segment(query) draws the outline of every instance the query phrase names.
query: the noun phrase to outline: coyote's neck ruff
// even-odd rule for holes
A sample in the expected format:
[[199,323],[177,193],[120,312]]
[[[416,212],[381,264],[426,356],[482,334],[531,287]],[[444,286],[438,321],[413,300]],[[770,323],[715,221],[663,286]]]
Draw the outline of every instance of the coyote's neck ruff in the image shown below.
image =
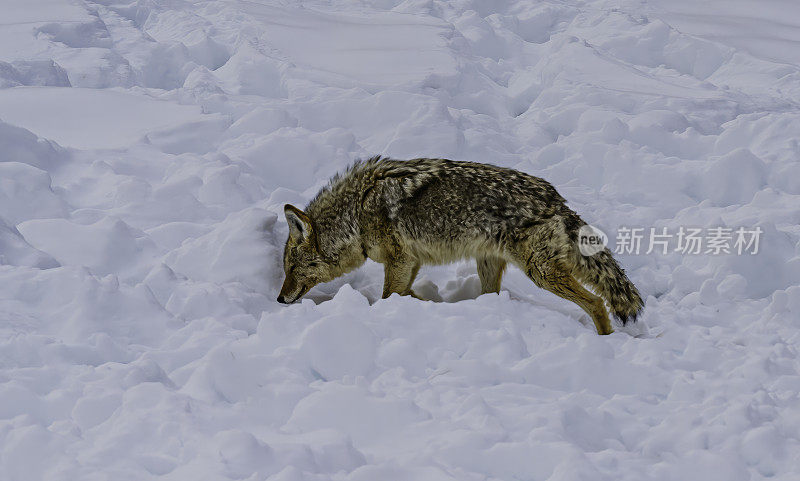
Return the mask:
[[[586,223],[567,206],[554,187],[544,180],[515,170],[485,164],[437,159],[418,159],[403,161],[374,157],[366,161],[358,161],[345,172],[334,177],[309,204],[305,212],[286,204],[285,211],[290,230],[284,253],[285,280],[278,301],[286,303],[294,302],[317,283],[329,281],[363,264],[368,257],[385,265],[384,298],[394,293],[413,295],[411,286],[421,265],[446,263],[469,257],[476,258],[483,293],[498,292],[506,264],[510,262],[522,269],[537,285],[577,304],[591,316],[600,335],[613,332],[603,300],[607,302],[613,314],[624,323],[637,317],[643,306],[640,294],[606,248],[591,256],[583,256],[578,247],[578,229]],[[587,290],[583,284],[593,289],[598,295]]]

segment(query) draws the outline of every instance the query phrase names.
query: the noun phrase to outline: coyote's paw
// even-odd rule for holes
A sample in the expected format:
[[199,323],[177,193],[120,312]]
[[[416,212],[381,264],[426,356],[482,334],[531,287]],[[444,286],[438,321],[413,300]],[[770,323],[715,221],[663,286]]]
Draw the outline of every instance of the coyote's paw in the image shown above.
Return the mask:
[[427,300],[422,297],[421,297],[412,290],[409,290],[403,294],[402,295],[413,297],[413,298],[424,301]]

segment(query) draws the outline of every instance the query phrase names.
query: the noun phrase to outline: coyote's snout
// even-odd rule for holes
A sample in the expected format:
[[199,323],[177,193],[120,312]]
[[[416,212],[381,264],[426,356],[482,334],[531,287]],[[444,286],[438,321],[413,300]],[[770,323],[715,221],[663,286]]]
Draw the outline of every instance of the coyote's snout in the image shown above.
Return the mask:
[[[535,284],[577,304],[591,316],[600,335],[613,332],[604,302],[621,322],[634,321],[644,305],[639,293],[607,249],[601,247],[593,255],[583,256],[578,247],[578,230],[587,224],[568,207],[552,185],[542,179],[517,171],[485,164],[437,159],[418,159],[402,161],[376,157],[357,162],[342,174],[335,176],[303,210],[286,204],[285,212],[290,231],[283,257],[286,278],[277,301],[284,303],[295,302],[316,284],[329,281],[362,265],[368,257],[385,265],[383,298],[395,293],[413,295],[411,287],[421,264],[443,264],[469,257],[475,258],[483,293],[499,292],[503,272],[509,262],[522,269]],[[597,295],[586,289],[587,284]]]

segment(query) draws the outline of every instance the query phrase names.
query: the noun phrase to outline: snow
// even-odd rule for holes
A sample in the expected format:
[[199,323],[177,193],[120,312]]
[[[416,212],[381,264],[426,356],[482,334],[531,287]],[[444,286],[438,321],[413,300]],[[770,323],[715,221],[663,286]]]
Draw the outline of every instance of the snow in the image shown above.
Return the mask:
[[34,132],[41,136],[55,141],[63,146],[81,149],[109,149],[126,147],[139,140],[148,132],[188,122],[201,117],[201,109],[195,106],[188,106],[166,101],[153,100],[145,96],[110,90],[48,87],[19,87],[12,89],[0,90],[0,110],[4,121]]
[[[800,477],[800,166],[800,9],[792,1],[484,1],[404,0],[260,1],[4,0],[0,17],[0,479],[13,481],[107,479],[323,481],[410,480],[794,480]],[[453,157],[515,168],[548,179],[586,220],[619,243],[619,227],[761,229],[758,254],[655,252],[616,255],[647,300],[641,321],[600,337],[583,311],[537,288],[518,270],[507,272],[500,295],[481,295],[474,262],[423,268],[413,288],[430,302],[396,296],[381,300],[382,267],[374,263],[310,291],[301,302],[286,307],[275,300],[283,278],[284,204],[306,205],[328,178],[354,160],[372,155]]]
[[724,1],[712,0],[711,4],[713,11],[690,0],[656,0],[648,3],[652,5],[654,14],[682,32],[704,38],[733,47],[757,57],[777,62],[796,65],[800,60],[800,54],[796,48],[797,42],[800,42],[800,27],[793,18],[792,12],[795,5],[789,0],[776,0],[760,3],[757,9],[752,8],[752,4],[744,0]]
[[354,80],[359,87],[390,87],[412,82],[424,81],[430,75],[453,76],[457,74],[455,57],[447,47],[447,37],[452,34],[453,26],[435,18],[421,17],[406,13],[385,12],[350,15],[280,8],[256,2],[244,2],[243,10],[264,26],[264,40],[269,48],[278,50],[279,55],[287,57],[300,66],[306,66],[313,72],[335,79],[343,77]]

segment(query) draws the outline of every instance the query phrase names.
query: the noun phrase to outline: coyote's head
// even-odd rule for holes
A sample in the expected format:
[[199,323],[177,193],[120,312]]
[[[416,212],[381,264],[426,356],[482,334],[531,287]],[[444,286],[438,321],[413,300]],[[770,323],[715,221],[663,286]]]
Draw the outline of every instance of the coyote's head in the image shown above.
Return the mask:
[[297,300],[316,284],[334,279],[330,267],[330,263],[325,260],[319,250],[317,236],[312,220],[307,214],[292,205],[286,204],[284,208],[285,216],[289,226],[289,235],[285,247],[283,259],[284,269],[286,277],[278,297],[278,302],[289,304]]

